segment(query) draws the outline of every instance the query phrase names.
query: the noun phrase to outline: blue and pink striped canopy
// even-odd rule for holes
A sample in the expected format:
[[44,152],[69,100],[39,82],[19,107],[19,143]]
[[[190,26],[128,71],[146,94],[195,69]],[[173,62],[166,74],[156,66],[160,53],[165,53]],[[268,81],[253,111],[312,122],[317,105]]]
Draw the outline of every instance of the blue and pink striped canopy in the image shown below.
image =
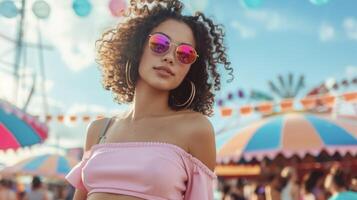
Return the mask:
[[64,178],[67,173],[80,161],[72,157],[55,154],[44,154],[46,155],[41,155],[29,158],[22,161],[12,166],[7,167],[0,172],[0,174],[20,174],[27,175],[25,174],[45,176],[56,178]]
[[0,100],[0,150],[15,149],[22,147],[30,146],[38,143],[42,143],[46,139],[48,135],[48,127],[44,123],[40,123],[36,118],[24,112],[8,102]]
[[324,150],[331,154],[338,152],[342,154],[349,152],[354,155],[357,154],[357,120],[354,119],[334,118],[323,116],[318,116],[310,114],[303,114],[293,113],[291,114],[279,115],[263,119],[248,126],[237,133],[219,149],[217,158],[219,163],[226,163],[232,161],[238,162],[241,158],[248,160],[255,158],[259,160],[265,157],[273,158],[280,153],[287,157],[294,155],[302,157],[308,153],[315,156]]

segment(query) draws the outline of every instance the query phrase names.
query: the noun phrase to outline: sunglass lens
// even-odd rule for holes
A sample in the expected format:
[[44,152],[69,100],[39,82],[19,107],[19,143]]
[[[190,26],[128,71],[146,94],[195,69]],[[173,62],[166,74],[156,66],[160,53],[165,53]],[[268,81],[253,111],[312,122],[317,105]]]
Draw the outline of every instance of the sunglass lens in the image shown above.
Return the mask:
[[178,60],[184,64],[189,64],[194,63],[197,57],[196,51],[195,50],[192,46],[183,44],[177,47],[176,52]]
[[160,54],[164,53],[169,49],[170,45],[170,39],[165,36],[161,34],[155,34],[151,36],[149,40],[149,45],[152,51],[154,51],[156,53]]

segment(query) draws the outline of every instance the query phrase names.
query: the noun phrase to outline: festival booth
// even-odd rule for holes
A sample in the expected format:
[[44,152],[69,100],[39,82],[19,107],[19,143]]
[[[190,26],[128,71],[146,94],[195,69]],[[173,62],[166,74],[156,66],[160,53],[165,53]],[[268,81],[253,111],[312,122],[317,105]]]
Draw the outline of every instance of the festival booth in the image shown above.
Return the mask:
[[[251,124],[240,131],[221,148],[218,152],[218,161],[217,173],[221,176],[238,176],[242,175],[249,176],[258,176],[265,170],[269,169],[270,171],[283,166],[294,165],[301,172],[315,168],[329,167],[335,161],[339,161],[341,165],[350,170],[357,169],[357,125],[356,120],[344,117],[333,117],[326,115],[320,115],[305,113],[293,113],[273,115]],[[244,168],[247,172],[241,172]]]
[[0,171],[0,174],[9,175],[34,175],[41,176],[49,178],[60,179],[64,180],[65,175],[80,161],[74,157],[68,156],[64,156],[56,154],[44,154],[46,155],[41,155],[28,158],[23,160],[19,162],[14,165],[6,167]]

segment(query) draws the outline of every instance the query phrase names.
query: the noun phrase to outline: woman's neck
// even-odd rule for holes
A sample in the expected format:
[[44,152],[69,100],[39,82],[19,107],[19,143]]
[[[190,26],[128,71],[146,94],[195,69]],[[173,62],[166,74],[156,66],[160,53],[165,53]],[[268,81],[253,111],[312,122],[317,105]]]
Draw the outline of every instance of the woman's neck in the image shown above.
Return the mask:
[[144,118],[156,116],[168,115],[176,112],[170,108],[168,104],[169,92],[167,91],[159,90],[152,87],[145,83],[138,82],[135,90],[132,107],[131,106],[129,114],[127,117],[132,121],[136,121]]

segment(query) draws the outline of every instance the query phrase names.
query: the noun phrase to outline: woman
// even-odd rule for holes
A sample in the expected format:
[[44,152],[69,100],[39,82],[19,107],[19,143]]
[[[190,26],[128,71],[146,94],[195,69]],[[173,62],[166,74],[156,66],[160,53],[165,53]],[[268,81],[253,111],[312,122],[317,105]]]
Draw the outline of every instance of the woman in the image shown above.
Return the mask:
[[74,200],[84,199],[97,200],[101,199],[130,200],[147,199],[151,200],[176,199],[194,200],[213,199],[212,182],[216,177],[213,172],[215,165],[215,140],[213,128],[206,116],[211,116],[214,99],[213,89],[220,90],[220,77],[216,70],[219,63],[233,74],[226,57],[222,29],[199,12],[194,16],[182,16],[183,5],[180,1],[165,0],[136,1],[132,0],[125,21],[116,28],[105,33],[98,42],[99,61],[103,75],[103,84],[106,89],[112,91],[118,103],[132,103],[130,109],[120,116],[93,121],[88,127],[85,148],[86,152],[82,161],[67,175],[67,179],[76,189]]

